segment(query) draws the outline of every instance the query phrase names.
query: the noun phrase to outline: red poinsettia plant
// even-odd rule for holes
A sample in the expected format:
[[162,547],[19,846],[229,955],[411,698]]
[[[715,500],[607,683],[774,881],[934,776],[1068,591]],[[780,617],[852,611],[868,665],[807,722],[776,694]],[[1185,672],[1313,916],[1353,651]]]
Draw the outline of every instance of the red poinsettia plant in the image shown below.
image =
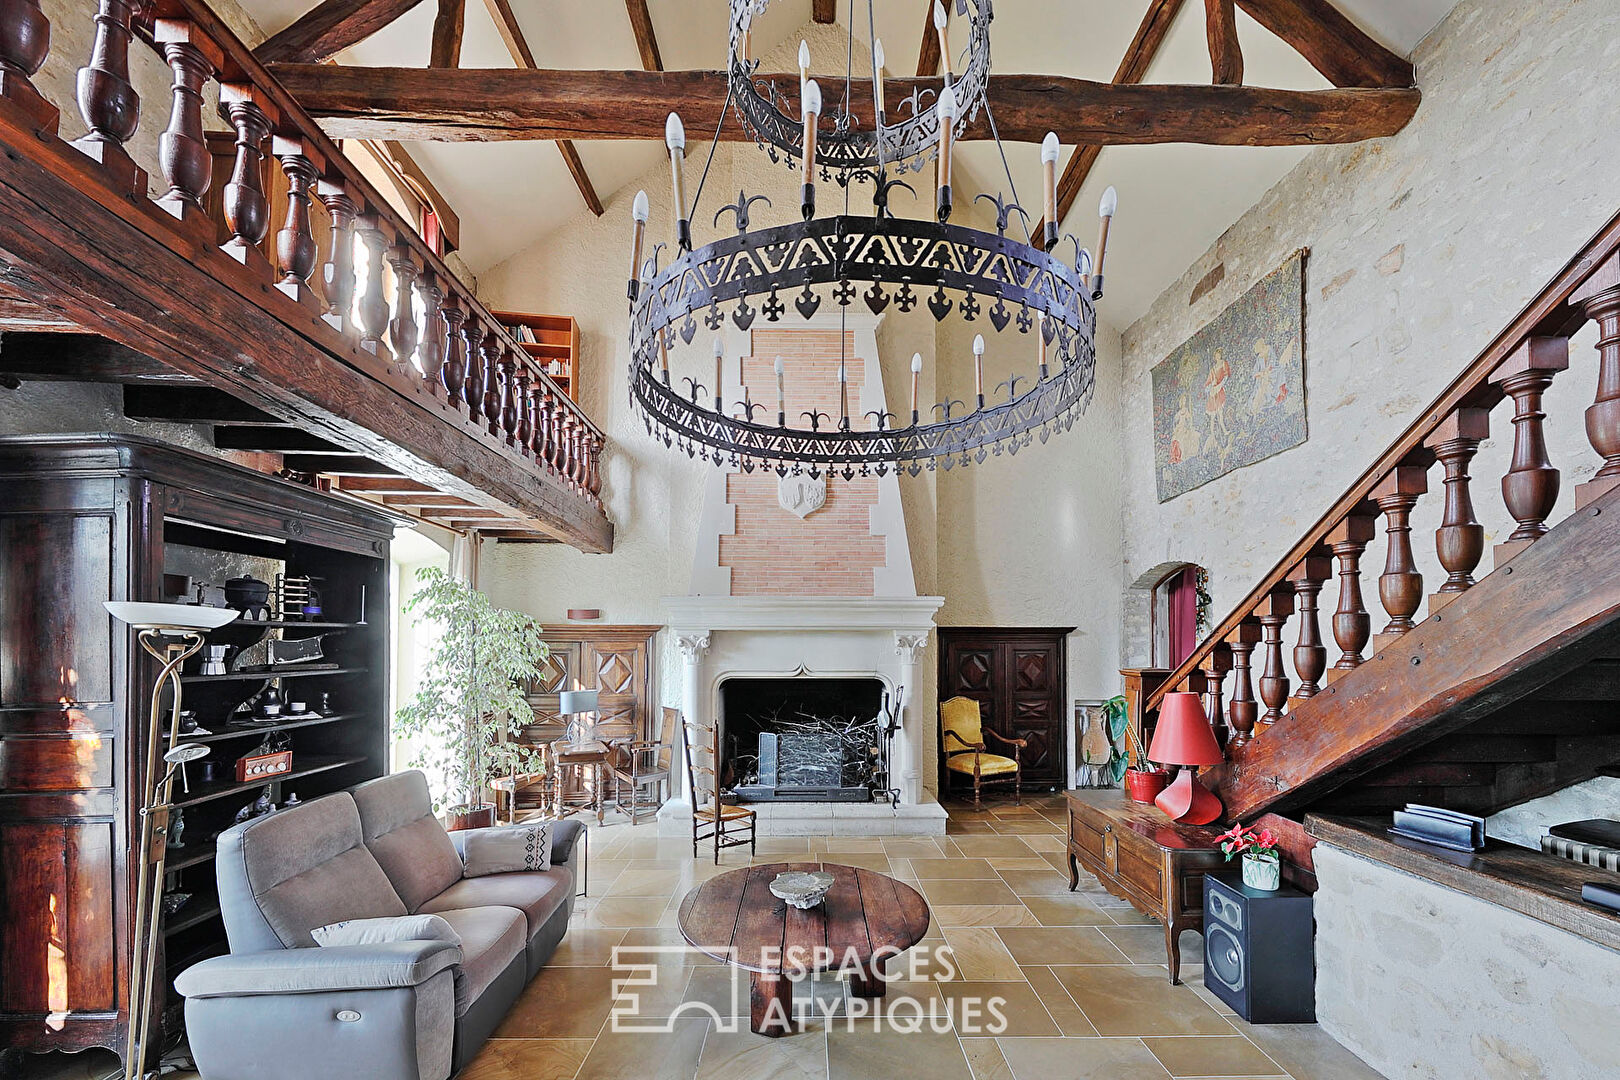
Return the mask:
[[1219,838],[1221,849],[1228,861],[1239,854],[1251,854],[1261,858],[1280,858],[1279,840],[1269,829],[1256,830],[1238,823]]

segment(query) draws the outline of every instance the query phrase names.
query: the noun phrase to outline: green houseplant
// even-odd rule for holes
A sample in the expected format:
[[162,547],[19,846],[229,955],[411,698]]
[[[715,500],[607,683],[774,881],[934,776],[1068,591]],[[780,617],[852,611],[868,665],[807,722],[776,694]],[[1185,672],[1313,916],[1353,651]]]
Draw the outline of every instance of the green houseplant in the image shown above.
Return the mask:
[[522,613],[497,607],[482,593],[433,566],[419,570],[420,588],[403,610],[440,626],[441,636],[421,672],[415,698],[395,714],[396,733],[422,740],[411,764],[452,777],[449,804],[441,804],[452,829],[493,824],[493,806],[484,801],[485,786],[496,776],[532,769],[539,753],[515,738],[534,718],[522,687],[550,653],[533,619]]

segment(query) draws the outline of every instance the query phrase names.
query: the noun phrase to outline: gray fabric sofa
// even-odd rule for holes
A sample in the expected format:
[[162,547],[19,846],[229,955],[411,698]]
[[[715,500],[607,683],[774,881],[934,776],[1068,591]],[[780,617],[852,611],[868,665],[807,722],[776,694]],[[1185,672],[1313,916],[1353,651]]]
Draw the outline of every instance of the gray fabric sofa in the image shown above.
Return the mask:
[[[307,1080],[314,1077],[443,1080],[468,1063],[560,943],[572,914],[582,826],[570,820],[554,825],[552,870],[462,878],[464,834],[448,834],[435,819],[424,775],[415,771],[395,774],[230,828],[219,836],[216,855],[219,899],[231,953],[193,965],[178,978],[191,1049],[204,1080]],[[439,914],[460,934],[461,946],[441,941],[317,947],[310,931],[336,921],[416,914]]]

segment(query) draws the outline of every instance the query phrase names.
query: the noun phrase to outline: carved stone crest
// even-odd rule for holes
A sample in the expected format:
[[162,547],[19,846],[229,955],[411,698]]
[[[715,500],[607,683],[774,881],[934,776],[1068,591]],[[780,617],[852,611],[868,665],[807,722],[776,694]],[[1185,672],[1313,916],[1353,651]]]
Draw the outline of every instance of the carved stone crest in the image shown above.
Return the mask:
[[826,499],[826,476],[812,478],[806,475],[790,475],[780,478],[778,487],[779,506],[803,519],[824,506]]

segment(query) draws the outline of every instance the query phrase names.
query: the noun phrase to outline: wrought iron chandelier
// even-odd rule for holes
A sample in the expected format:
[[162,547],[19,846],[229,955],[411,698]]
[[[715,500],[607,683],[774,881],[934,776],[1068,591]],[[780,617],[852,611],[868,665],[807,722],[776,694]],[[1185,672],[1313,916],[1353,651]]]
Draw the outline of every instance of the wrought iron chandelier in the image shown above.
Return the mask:
[[[628,283],[631,328],[630,395],[651,433],[669,446],[725,466],[789,473],[864,475],[966,467],[1069,429],[1094,392],[1095,301],[1103,297],[1103,260],[1116,198],[1111,187],[1103,198],[1097,260],[1071,235],[1073,262],[1059,258],[1056,195],[1057,136],[1049,133],[1042,145],[1045,228],[1033,239],[997,137],[1011,196],[978,194],[997,208],[995,233],[951,223],[953,143],[981,113],[995,133],[988,91],[991,0],[954,0],[959,15],[970,19],[969,40],[959,74],[953,72],[946,40],[946,10],[936,1],[933,14],[944,70],[938,91],[919,86],[890,118],[884,101],[882,43],[872,34],[873,102],[868,122],[852,100],[853,24],[841,102],[825,114],[820,86],[809,74],[809,49],[801,43],[796,108],[787,89],[759,73],[750,48],[752,22],[770,0],[731,0],[728,100],[719,123],[733,107],[742,126],[773,160],[797,164],[801,172],[800,220],[752,230],[751,208],[768,198],[743,192],[712,216],[716,228],[729,213],[734,233],[693,248],[691,224],[708,166],[689,205],[683,183],[685,132],[673,112],[665,130],[672,168],[675,257],[660,268],[661,242],[643,259],[649,203],[643,191],[634,199],[632,274]],[[814,316],[828,298],[843,316],[857,300],[874,314],[924,305],[938,323],[954,314],[970,324],[983,317],[998,336],[1011,327],[1035,356],[1028,375],[1014,375],[986,394],[983,378],[984,335],[974,337],[974,401],[947,400],[921,411],[917,396],[921,356],[912,359],[910,416],[876,411],[850,416],[844,356],[840,358],[841,415],[791,409],[778,360],[775,409],[745,396],[728,410],[721,391],[721,342],[714,338],[714,387],[690,376],[671,382],[671,355],[693,345],[700,325],[716,333],[728,319],[738,329]],[[916,193],[901,177],[936,162],[934,218],[897,218],[888,199],[897,187]],[[842,188],[843,213],[816,216],[817,173]],[[851,186],[871,183],[872,214],[849,212]]]

